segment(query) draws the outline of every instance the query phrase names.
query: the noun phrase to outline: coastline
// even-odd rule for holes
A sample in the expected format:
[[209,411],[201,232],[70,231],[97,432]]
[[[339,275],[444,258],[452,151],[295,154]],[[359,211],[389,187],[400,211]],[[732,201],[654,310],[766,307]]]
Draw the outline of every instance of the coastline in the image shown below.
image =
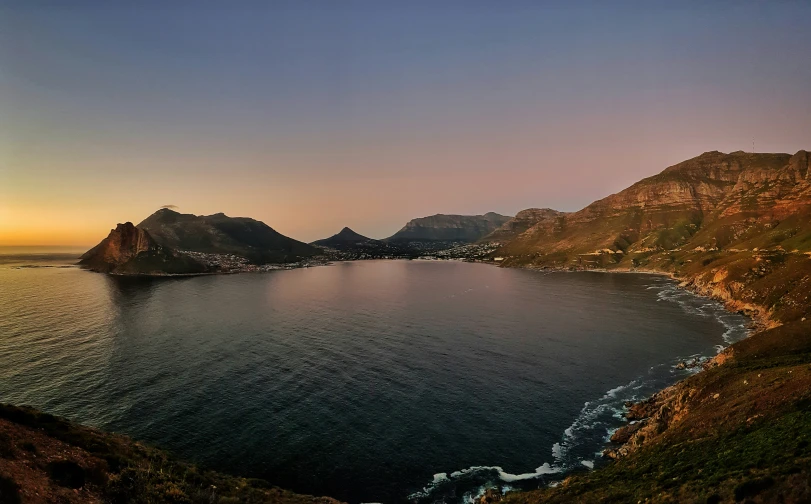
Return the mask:
[[[763,324],[758,324],[761,320],[746,312],[733,309],[736,305],[728,303],[728,299],[713,296],[710,290],[708,295],[701,291],[701,282],[693,282],[696,277],[678,277],[671,272],[649,269],[644,270],[623,268],[611,269],[597,269],[579,270],[563,268],[544,268],[520,267],[518,268],[542,271],[569,273],[582,273],[587,272],[602,273],[639,274],[654,275],[674,280],[674,287],[693,293],[702,297],[720,302],[726,311],[747,315],[754,327],[748,332],[748,338],[767,329],[768,324],[773,322],[767,316]],[[663,401],[651,401],[655,398],[671,400],[677,397],[680,385],[691,377],[681,379],[677,382],[656,392],[646,399],[637,404],[647,403],[649,407],[652,402],[658,405]],[[224,272],[208,273],[205,275],[218,274],[231,274],[240,273],[244,271],[236,271],[232,272]],[[502,266],[490,261],[465,261],[469,262],[478,262],[495,266]],[[199,276],[197,275],[156,275],[155,277],[186,276]],[[761,307],[757,313],[763,315],[766,311]],[[619,448],[629,445],[629,440]],[[331,265],[335,262],[330,262],[322,265]],[[115,275],[119,276],[138,276],[136,275]],[[706,368],[702,368],[700,372],[703,373]],[[297,269],[295,268],[278,268],[282,269]],[[431,262],[438,261],[432,258]],[[297,266],[298,269],[306,266]],[[444,259],[448,261],[457,259]]]
[[679,276],[672,272],[652,269],[617,268],[577,269],[545,266],[537,267],[530,265],[495,265],[499,267],[568,273],[591,272],[609,274],[642,274],[660,276],[669,278],[677,282],[678,287],[700,296],[720,302],[729,312],[741,314],[749,318],[752,322],[753,329],[751,335],[755,334],[767,329],[777,327],[782,324],[770,316],[768,310],[763,306],[738,300],[731,296],[727,289],[719,289],[716,285],[708,285],[698,280],[697,276],[689,277]]

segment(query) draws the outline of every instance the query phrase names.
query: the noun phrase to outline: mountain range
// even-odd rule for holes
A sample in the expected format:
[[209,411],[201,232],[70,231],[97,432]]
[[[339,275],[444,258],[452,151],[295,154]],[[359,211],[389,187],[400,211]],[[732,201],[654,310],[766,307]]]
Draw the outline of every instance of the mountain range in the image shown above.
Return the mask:
[[277,232],[263,222],[243,217],[231,218],[222,213],[206,216],[183,214],[164,208],[151,215],[136,226],[129,222],[119,225],[101,242],[82,256],[79,264],[91,270],[106,273],[136,275],[193,274],[238,270],[247,264],[290,263],[313,257],[321,252],[318,248],[287,237]]
[[426,217],[413,219],[409,222],[395,234],[385,240],[392,242],[436,241],[473,243],[479,240],[509,221],[511,217],[490,212],[483,215],[452,215],[438,214]]
[[386,258],[413,258],[428,252],[450,248],[456,245],[475,242],[511,219],[491,212],[482,216],[436,215],[412,220],[400,231],[390,238],[378,240],[363,236],[346,227],[335,235],[307,244],[282,235],[261,221],[243,217],[230,217],[222,213],[203,215],[184,214],[164,207],[136,225],[130,223],[120,224],[100,243],[82,256],[79,264],[91,270],[105,273],[146,275],[189,274],[243,271],[255,271],[248,265],[287,264],[318,258],[322,260],[344,260]]

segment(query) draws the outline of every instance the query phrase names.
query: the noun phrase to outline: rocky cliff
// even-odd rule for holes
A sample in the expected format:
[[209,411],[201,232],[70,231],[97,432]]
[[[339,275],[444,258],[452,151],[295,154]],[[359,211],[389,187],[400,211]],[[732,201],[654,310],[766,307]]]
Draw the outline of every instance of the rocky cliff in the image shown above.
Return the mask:
[[505,257],[504,265],[577,269],[636,269],[666,272],[684,280],[686,285],[742,309],[776,320],[789,320],[801,315],[798,306],[804,306],[808,284],[806,268],[811,250],[811,182],[808,151],[799,151],[795,155],[709,152],[673,166],[618,193],[597,201],[577,212],[540,220],[495,253]]
[[613,434],[606,457],[617,460],[587,474],[571,476],[558,487],[531,492],[508,494],[503,500],[510,503],[619,502],[811,502],[811,407],[811,187],[808,152],[800,151],[794,155],[709,152],[679,164],[576,212],[551,221],[540,221],[494,254],[507,255],[507,265],[543,268],[661,271],[681,281],[681,286],[722,301],[731,310],[749,314],[758,321],[755,334],[725,350],[704,366],[705,370],[637,404],[628,405],[627,416],[630,423]]
[[565,213],[546,208],[543,209],[531,208],[519,212],[513,217],[492,232],[482,238],[480,242],[507,242],[514,239],[534,226],[545,222],[551,223],[565,215]]
[[79,264],[84,267],[93,271],[116,274],[189,274],[206,272],[207,268],[202,264],[189,257],[160,245],[154,240],[148,231],[135,226],[130,222],[118,224],[116,228],[111,230],[108,236],[96,246],[81,256]]
[[440,214],[414,219],[410,221],[396,233],[385,240],[392,242],[423,241],[438,241],[475,242],[492,232],[512,218],[491,212],[483,215],[468,216],[464,215],[450,215]]

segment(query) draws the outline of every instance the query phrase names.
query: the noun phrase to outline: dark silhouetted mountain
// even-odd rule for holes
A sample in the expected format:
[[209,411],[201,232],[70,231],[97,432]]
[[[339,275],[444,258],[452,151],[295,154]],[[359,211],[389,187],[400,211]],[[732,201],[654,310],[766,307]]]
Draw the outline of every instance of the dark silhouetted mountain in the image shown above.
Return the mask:
[[212,254],[231,254],[244,257],[256,264],[268,263],[291,262],[315,255],[319,253],[317,248],[282,235],[264,223],[250,218],[238,217],[229,217],[222,213],[206,216],[183,214],[164,208],[156,212],[140,223],[138,227],[148,231],[154,240],[160,245],[174,249]]
[[328,238],[319,240],[312,242],[312,245],[332,247],[338,245],[365,243],[377,241],[359,234],[352,230],[348,227],[344,227],[340,232]]
[[418,255],[418,253],[403,245],[369,238],[355,232],[348,227],[344,227],[339,233],[328,238],[315,241],[312,245],[339,252],[339,254],[332,254],[334,259],[367,259],[391,257],[408,257]]
[[491,212],[486,214],[470,216],[460,215],[449,215],[439,214],[411,220],[405,226],[392,236],[385,240],[391,242],[413,242],[426,241],[460,242],[473,243],[491,233],[512,218]]

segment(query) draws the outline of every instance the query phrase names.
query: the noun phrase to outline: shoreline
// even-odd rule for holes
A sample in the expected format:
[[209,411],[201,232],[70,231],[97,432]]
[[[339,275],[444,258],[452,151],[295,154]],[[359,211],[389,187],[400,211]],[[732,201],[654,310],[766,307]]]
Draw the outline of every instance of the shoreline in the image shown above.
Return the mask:
[[778,321],[774,320],[768,313],[767,309],[760,305],[744,302],[736,299],[726,291],[720,291],[716,288],[697,282],[697,277],[688,278],[678,276],[672,272],[658,270],[617,268],[617,269],[602,268],[586,269],[574,269],[548,266],[538,267],[519,265],[514,266],[508,265],[495,265],[499,267],[565,273],[577,273],[590,272],[608,274],[640,274],[661,276],[669,278],[678,283],[678,287],[694,294],[720,302],[728,312],[744,315],[751,320],[753,328],[750,336],[769,329],[783,325]]
[[[722,365],[735,355],[733,345],[783,324],[769,317],[768,311],[762,306],[743,302],[734,298],[728,290],[718,288],[718,284],[710,285],[700,282],[698,276],[682,277],[667,271],[645,269],[641,270],[625,268],[611,269],[607,268],[577,269],[543,266],[545,267],[498,265],[500,267],[544,271],[551,273],[578,273],[591,272],[605,274],[641,274],[665,277],[674,281],[677,288],[701,297],[718,302],[727,312],[742,315],[748,319],[747,332],[745,337],[726,346],[715,356],[697,365],[697,371],[659,390],[641,400],[626,404],[626,411],[623,425],[611,433],[611,440],[605,444],[602,451],[603,465],[614,463],[640,448],[670,428],[669,422],[665,422],[663,432],[657,432],[653,429],[661,429],[662,410],[672,407],[680,408],[683,399],[680,395],[680,390],[685,387],[688,380],[711,369]],[[574,474],[565,476],[559,483],[546,485],[547,488],[565,484]],[[491,488],[479,497],[484,498],[488,496],[487,492],[500,491],[496,488]],[[519,495],[526,491],[519,490],[514,494]]]
[[[747,317],[751,324],[744,340],[766,329],[775,322],[768,317],[761,306],[757,311],[749,312],[733,309],[735,300],[714,295],[712,291],[702,290],[700,283],[696,283],[696,277],[690,278],[679,277],[671,272],[656,270],[643,270],[623,268],[613,269],[600,268],[590,269],[578,269],[523,266],[508,266],[488,261],[477,260],[467,261],[459,259],[423,259],[428,262],[453,261],[479,263],[499,267],[521,269],[525,269],[533,271],[553,273],[588,273],[635,274],[654,275],[664,277],[674,281],[676,287],[699,296],[719,302],[727,312],[742,314]],[[716,361],[717,357],[724,355],[723,351],[715,357],[710,358],[693,374],[679,379],[670,385],[658,390],[646,398],[634,403],[634,406],[645,403],[674,389],[695,374],[699,374],[707,369],[706,365]],[[230,271],[193,274],[134,275],[111,274],[112,276],[127,277],[162,278],[217,275],[222,274],[255,273],[261,273],[269,271]],[[352,259],[354,260],[331,261],[318,264],[302,265],[286,268],[282,267],[271,271],[305,268],[309,267],[334,265],[339,262],[353,262],[362,261],[368,259]],[[607,443],[602,446],[617,452],[628,445],[630,441],[622,444]],[[610,462],[613,457],[603,455],[603,465]],[[369,259],[382,261],[403,260],[421,260],[419,259],[401,259]],[[627,420],[618,431],[632,424]],[[722,364],[723,359],[716,364]],[[572,474],[564,476],[568,478]],[[731,345],[725,347],[729,349]]]

